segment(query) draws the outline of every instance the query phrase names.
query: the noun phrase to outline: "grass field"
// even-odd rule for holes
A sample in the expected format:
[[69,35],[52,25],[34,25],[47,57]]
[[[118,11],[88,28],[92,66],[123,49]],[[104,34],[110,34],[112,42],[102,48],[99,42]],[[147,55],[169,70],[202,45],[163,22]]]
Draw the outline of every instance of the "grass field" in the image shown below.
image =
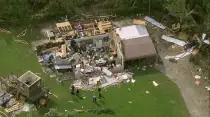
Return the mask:
[[[114,115],[107,115],[103,114],[99,117],[189,117],[189,113],[186,107],[182,97],[177,86],[165,76],[159,72],[151,68],[146,71],[135,71],[135,77],[136,81],[134,84],[130,83],[122,85],[118,87],[113,87],[102,91],[102,93],[105,98],[96,104],[92,102],[92,96],[97,93],[96,91],[90,92],[81,92],[81,96],[87,99],[81,99],[75,96],[70,96],[69,89],[70,82],[67,82],[63,85],[56,82],[54,78],[50,78],[42,72],[34,54],[31,52],[30,45],[18,44],[11,39],[15,38],[11,35],[0,35],[0,76],[6,76],[12,73],[20,75],[29,70],[35,73],[40,73],[44,83],[49,88],[51,92],[58,96],[58,99],[52,96],[47,107],[38,108],[40,117],[51,108],[57,108],[61,112],[65,112],[65,110],[71,111],[74,109],[89,109],[100,108],[105,107],[110,108],[114,111]],[[78,113],[73,116],[80,117],[98,117],[98,115],[91,113]],[[152,83],[153,80],[160,84],[158,87],[154,87]],[[146,90],[150,92],[150,94],[145,94]],[[21,114],[20,117],[25,117],[23,116],[27,114]],[[72,101],[75,103],[70,103],[67,101]],[[133,103],[129,103],[130,100]]]

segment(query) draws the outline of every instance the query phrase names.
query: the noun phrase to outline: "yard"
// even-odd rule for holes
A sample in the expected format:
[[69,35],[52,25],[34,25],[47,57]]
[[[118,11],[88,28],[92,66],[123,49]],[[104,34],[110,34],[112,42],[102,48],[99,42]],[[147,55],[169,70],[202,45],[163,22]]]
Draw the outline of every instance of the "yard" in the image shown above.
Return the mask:
[[[92,97],[94,94],[97,95],[97,91],[89,92],[80,92],[81,97],[86,97],[86,99],[81,99],[76,96],[71,96],[69,90],[70,82],[67,82],[62,85],[56,82],[55,78],[50,78],[45,74],[43,73],[37,60],[35,56],[30,49],[30,45],[18,44],[13,40],[15,37],[11,35],[0,35],[0,76],[6,76],[12,73],[20,75],[24,73],[29,70],[35,73],[39,73],[43,80],[45,85],[49,88],[52,93],[58,96],[58,98],[52,96],[47,107],[38,108],[40,117],[50,109],[48,108],[57,108],[61,112],[65,112],[65,110],[71,111],[74,109],[90,109],[106,107],[112,109],[115,113],[112,115],[108,115],[102,114],[101,117],[130,117],[189,117],[189,114],[179,90],[175,83],[174,83],[165,76],[159,72],[152,68],[145,71],[135,71],[135,77],[136,81],[134,84],[130,83],[106,89],[105,88],[102,92],[104,99],[98,100],[98,104],[92,103]],[[91,113],[78,113],[74,116],[83,117],[98,117],[98,115]],[[153,87],[152,81],[156,81],[160,85],[157,87]],[[24,117],[25,113],[18,116]],[[147,91],[151,92],[148,94],[145,92]],[[73,101],[75,103],[70,103],[69,101]]]

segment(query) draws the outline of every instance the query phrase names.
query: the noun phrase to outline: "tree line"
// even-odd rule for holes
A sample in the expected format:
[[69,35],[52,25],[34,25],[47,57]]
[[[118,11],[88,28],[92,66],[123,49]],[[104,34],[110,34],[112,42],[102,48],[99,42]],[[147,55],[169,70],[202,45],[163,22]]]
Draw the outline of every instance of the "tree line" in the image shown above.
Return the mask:
[[186,28],[196,28],[195,31],[204,31],[209,33],[210,29],[210,0],[0,0],[0,24],[15,24],[28,23],[36,21],[42,21],[67,15],[71,17],[72,16],[82,13],[97,14],[115,14],[119,16],[132,16],[138,14],[146,15],[150,15],[155,17],[159,20],[166,15],[169,17],[176,17],[171,19],[172,20],[177,19],[180,23],[185,24]]

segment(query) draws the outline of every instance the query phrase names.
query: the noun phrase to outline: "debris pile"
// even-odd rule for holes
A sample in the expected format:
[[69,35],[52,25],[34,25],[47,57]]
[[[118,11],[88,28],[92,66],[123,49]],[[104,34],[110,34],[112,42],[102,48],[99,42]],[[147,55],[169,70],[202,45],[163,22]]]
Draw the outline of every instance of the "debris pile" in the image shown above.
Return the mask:
[[101,21],[94,20],[96,21],[82,22],[66,22],[56,23],[56,29],[49,32],[49,29],[47,33],[49,40],[41,40],[37,42],[33,42],[33,46],[36,53],[39,61],[43,66],[45,72],[50,74],[50,76],[57,77],[58,82],[64,81],[63,77],[58,77],[59,76],[63,76],[68,73],[70,74],[65,80],[70,79],[75,79],[73,84],[76,88],[86,90],[90,90],[93,88],[101,87],[105,87],[123,82],[128,80],[133,82],[134,84],[135,80],[131,80],[132,78],[132,73],[128,73],[124,71],[124,67],[122,59],[118,57],[117,53],[113,53],[113,49],[110,44],[112,40],[110,36],[112,29],[112,23],[107,20],[99,20]]

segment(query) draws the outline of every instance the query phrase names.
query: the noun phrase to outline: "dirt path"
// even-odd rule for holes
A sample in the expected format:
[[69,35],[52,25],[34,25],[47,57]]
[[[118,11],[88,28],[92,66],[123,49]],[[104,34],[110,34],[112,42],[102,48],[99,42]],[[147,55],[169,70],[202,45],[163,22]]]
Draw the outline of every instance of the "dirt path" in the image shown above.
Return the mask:
[[169,44],[163,40],[160,39],[161,35],[161,32],[152,30],[151,36],[157,43],[156,47],[157,47],[158,52],[163,62],[163,65],[157,67],[162,72],[177,84],[183,97],[191,116],[192,117],[210,117],[209,102],[209,95],[206,89],[204,88],[206,83],[204,82],[204,78],[202,77],[200,86],[197,86],[195,83],[194,75],[202,75],[201,72],[196,71],[200,68],[193,65],[189,62],[189,56],[182,59],[177,62],[178,63],[173,63],[163,58],[167,55],[175,55],[178,53],[180,53],[180,49],[177,51],[168,46]]

